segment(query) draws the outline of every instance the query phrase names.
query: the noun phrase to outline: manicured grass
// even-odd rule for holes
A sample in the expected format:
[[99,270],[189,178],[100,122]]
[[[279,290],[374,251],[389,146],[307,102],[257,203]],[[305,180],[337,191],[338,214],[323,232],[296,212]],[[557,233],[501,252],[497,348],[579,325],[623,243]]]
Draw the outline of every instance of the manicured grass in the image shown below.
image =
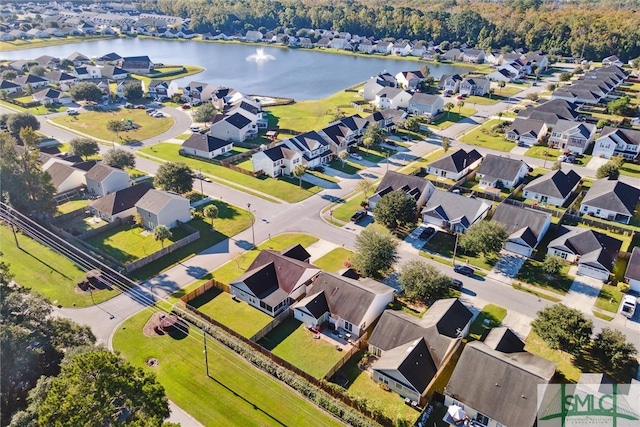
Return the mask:
[[508,85],[503,88],[500,88],[496,86],[496,90],[495,94],[505,100],[521,92],[524,88],[520,86]]
[[401,173],[410,174],[418,168],[427,168],[428,164],[442,157],[446,154],[444,150],[440,148],[437,148],[425,156],[410,164],[398,170]]
[[[236,257],[231,261],[223,265],[211,273],[212,277],[219,281],[227,284],[232,280],[245,273],[246,270],[259,254],[259,251],[255,250],[242,253],[240,256]],[[299,243],[304,247],[309,246],[319,240],[317,237],[307,234],[301,233],[289,233],[276,236],[258,245],[258,250],[269,249],[279,251]],[[202,283],[209,279],[201,280]]]
[[189,133],[185,133],[175,136],[174,139],[183,140],[187,140],[192,134],[190,131]]
[[496,98],[493,94],[491,98],[489,98],[487,94],[487,96],[477,96],[473,95],[475,96],[470,96],[464,99],[465,103],[468,105],[475,105],[473,104],[482,105],[494,105],[501,101],[499,100],[501,99],[496,99]]
[[609,284],[603,284],[603,285],[595,303],[595,307],[614,313],[617,313],[618,307],[623,297],[623,293],[618,290],[617,286],[613,286]]
[[177,65],[165,65],[167,66],[155,67],[154,70],[148,75],[142,75],[134,74],[131,76],[144,82],[146,87],[148,87],[150,80],[155,79],[172,80],[189,76],[200,73],[205,70],[202,67],[186,65],[187,66]]
[[274,319],[270,316],[242,301],[234,301],[231,295],[216,288],[213,288],[204,294],[193,300],[189,304],[231,329],[247,338],[251,337]]
[[[121,109],[119,110],[100,112],[91,111],[85,112],[77,116],[68,116],[66,115],[54,118],[53,122],[58,124],[99,139],[111,141],[124,142],[128,140],[143,140],[160,134],[170,129],[174,122],[171,117],[155,118],[148,115],[144,110],[134,109]],[[138,128],[128,131],[120,132],[117,138],[114,133],[107,131],[107,123],[112,120],[124,120],[133,120],[133,122]]]
[[423,249],[427,251],[442,255],[447,258],[451,258],[453,255],[455,244],[455,236],[441,231],[437,231],[435,235],[426,243]]
[[331,208],[333,218],[345,222],[349,222],[352,215],[358,210],[362,208],[360,203],[364,200],[364,193],[358,193],[347,201],[337,204],[335,207]]
[[344,262],[350,260],[354,256],[354,252],[344,248],[338,247],[329,252],[323,256],[313,261],[313,264],[325,271],[332,272],[337,272],[345,268]]
[[418,413],[413,409],[404,403],[404,399],[395,392],[383,390],[379,384],[373,380],[369,372],[363,370],[358,366],[366,353],[361,350],[352,357],[338,372],[340,379],[346,381],[346,388],[349,395],[358,398],[365,399],[368,403],[369,408],[375,408],[381,411],[388,417],[395,420],[397,425],[403,425],[397,421],[401,419],[409,421],[406,425],[410,425],[417,419]]
[[115,290],[101,290],[90,293],[75,293],[76,283],[84,277],[85,273],[69,260],[19,232],[17,237],[20,248],[16,247],[11,229],[5,226],[0,226],[0,235],[2,260],[10,265],[10,271],[14,276],[15,282],[26,288],[30,288],[53,303],[65,307],[85,307],[104,301],[119,293]]
[[[141,332],[150,315],[150,310],[145,310],[125,321],[116,332],[113,338],[114,348],[133,364],[156,374],[158,380],[164,387],[169,398],[205,426],[259,426],[306,425],[341,426],[340,422],[273,377],[259,370],[214,339],[207,339],[208,377],[205,369],[202,338],[195,330],[189,336],[182,339],[167,335],[148,337]],[[146,361],[152,357],[159,361],[156,368],[147,367]]]
[[619,170],[622,175],[640,177],[640,163],[637,163],[625,162]]
[[57,206],[56,210],[56,214],[64,214],[87,207],[89,201],[86,199],[78,199],[76,200],[71,200]]
[[305,199],[323,190],[303,180],[302,188],[298,184],[297,178],[294,183],[283,179],[270,178],[265,175],[259,178],[255,178],[209,162],[181,156],[179,154],[180,145],[168,143],[160,143],[149,147],[142,148],[139,152],[153,156],[168,161],[175,161],[184,162],[193,169],[201,171],[210,175],[212,179],[218,178],[235,183],[241,186],[256,190],[289,203],[294,203]]
[[500,326],[502,320],[506,317],[507,311],[505,308],[494,304],[487,304],[478,315],[470,326],[469,338],[477,340],[481,338],[485,331]]
[[[476,113],[478,111],[466,105],[460,109],[456,106],[450,112],[446,112],[437,120],[429,124],[429,126],[440,130],[443,130],[460,121]],[[457,101],[455,102],[452,101],[455,105]]]
[[553,230],[549,230],[536,249],[531,257],[526,260],[516,277],[520,281],[561,295],[565,295],[573,282],[573,278],[568,275],[570,264],[564,264],[561,271],[555,275],[549,275],[542,270],[542,265],[547,253],[547,247],[555,234]]
[[493,119],[486,122],[481,126],[477,127],[472,132],[466,132],[462,138],[460,138],[461,142],[501,151],[511,151],[516,145],[512,142],[505,139],[503,135],[499,136],[493,136],[482,132],[482,128],[490,131],[492,127],[498,124],[500,120]]
[[323,339],[313,339],[314,333],[306,329],[306,325],[290,317],[266,335],[258,343],[280,357],[302,370],[319,379],[323,377],[342,357],[344,353],[338,351],[334,345]]
[[357,163],[347,160],[343,161],[339,159],[335,159],[330,162],[329,165],[332,168],[343,173],[350,175],[356,174],[365,168],[365,167]]
[[562,150],[559,149],[549,148],[545,146],[533,146],[524,154],[527,156],[532,157],[540,159],[545,159],[548,161],[552,162],[552,163],[556,161],[558,157],[562,154]]
[[531,353],[553,362],[557,363],[556,371],[564,376],[564,379],[569,382],[573,383],[577,382],[581,373],[580,369],[573,364],[573,356],[563,351],[549,348],[547,344],[539,337],[534,332],[530,332],[525,341],[525,350]]

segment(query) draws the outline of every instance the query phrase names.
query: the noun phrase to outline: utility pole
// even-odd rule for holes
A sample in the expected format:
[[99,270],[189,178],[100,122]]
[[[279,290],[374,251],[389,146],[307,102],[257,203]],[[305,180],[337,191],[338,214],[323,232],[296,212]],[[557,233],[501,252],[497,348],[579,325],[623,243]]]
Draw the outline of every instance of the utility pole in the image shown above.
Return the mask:
[[251,226],[252,232],[252,240],[253,248],[255,248],[256,247],[255,242],[255,234],[254,229],[255,217],[251,211],[251,203],[247,203],[247,207],[252,216],[252,222]]
[[455,233],[456,238],[454,247],[454,251],[452,261],[454,268],[455,266],[455,261],[457,252],[458,244],[459,233]]
[[203,328],[203,335],[204,351],[205,359],[206,375],[209,376],[208,356],[207,346],[206,337],[206,332]]
[[201,185],[201,194],[204,195],[203,186],[203,184],[204,178],[202,174],[201,169],[199,171],[199,177]]

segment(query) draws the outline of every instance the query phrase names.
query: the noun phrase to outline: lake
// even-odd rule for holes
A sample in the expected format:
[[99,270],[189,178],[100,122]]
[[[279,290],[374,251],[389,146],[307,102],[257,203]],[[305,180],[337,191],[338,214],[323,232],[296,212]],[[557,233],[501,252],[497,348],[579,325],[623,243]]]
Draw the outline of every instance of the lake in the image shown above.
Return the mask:
[[[94,41],[0,53],[0,59],[8,60],[31,59],[44,55],[64,58],[76,51],[90,57],[100,56],[113,51],[123,56],[148,55],[154,63],[195,65],[205,68],[204,73],[177,80],[181,87],[193,80],[234,88],[248,94],[288,97],[300,100],[323,98],[365,80],[385,70],[394,75],[400,71],[419,69],[421,63],[390,58],[353,56],[317,50],[311,51],[268,46],[260,47],[242,44],[126,38]],[[430,72],[436,79],[444,74],[467,73],[472,68],[454,65],[429,63]],[[263,49],[264,60],[247,60],[251,55],[255,55],[258,48]]]

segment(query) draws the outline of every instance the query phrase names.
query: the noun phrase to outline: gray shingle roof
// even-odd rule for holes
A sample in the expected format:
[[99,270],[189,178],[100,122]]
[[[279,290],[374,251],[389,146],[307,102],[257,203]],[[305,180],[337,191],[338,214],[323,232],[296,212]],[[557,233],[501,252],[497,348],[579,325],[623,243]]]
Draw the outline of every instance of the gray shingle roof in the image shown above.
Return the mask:
[[273,161],[276,161],[282,159],[286,159],[284,158],[290,159],[294,157],[296,153],[295,151],[287,147],[287,146],[283,144],[264,150],[263,152],[267,157]]
[[125,211],[134,207],[135,205],[146,192],[153,188],[152,183],[146,181],[109,194],[96,200],[91,202],[89,206],[109,216]]
[[436,190],[430,197],[421,213],[436,216],[453,223],[461,223],[464,227],[468,227],[472,224],[485,212],[490,208],[491,204],[482,199],[474,199],[457,194]]
[[566,173],[558,169],[557,171],[539,176],[524,187],[524,190],[532,191],[544,195],[563,199],[568,196],[573,189],[577,186],[581,179],[581,178],[577,173],[572,170],[570,170]]
[[524,163],[522,160],[513,159],[505,157],[493,155],[494,154],[487,154],[480,166],[477,173],[486,176],[487,178],[498,179],[508,181],[514,181],[518,175],[520,169]]
[[533,249],[539,240],[545,225],[550,217],[550,214],[539,211],[517,207],[506,203],[501,203],[496,209],[491,220],[503,224],[510,235],[510,239],[517,238],[521,238]]
[[467,152],[463,148],[449,155],[443,157],[429,164],[428,166],[442,170],[458,173],[460,172],[473,163],[482,158],[482,155],[477,150],[473,149]]
[[110,175],[115,172],[126,173],[120,169],[115,168],[102,163],[98,163],[93,166],[85,175],[87,179],[90,179],[96,182],[101,182]]
[[543,103],[533,108],[526,109],[520,112],[518,116],[521,117],[529,118],[533,112],[540,112],[554,114],[558,119],[569,120],[575,120],[579,115],[576,110],[577,109],[576,105],[565,100],[555,99]]
[[51,181],[53,185],[57,188],[73,173],[75,169],[70,166],[60,162],[55,162],[48,168],[46,172],[51,176]]
[[541,136],[542,130],[545,124],[543,121],[541,121],[530,119],[516,118],[512,123],[510,127],[507,132],[512,132],[519,136],[528,135],[535,138],[539,138]]
[[628,264],[626,272],[624,277],[627,279],[637,280],[640,281],[640,247],[634,247],[630,258]]
[[418,199],[421,194],[425,191],[430,182],[420,177],[411,175],[407,175],[392,171],[387,171],[381,181],[377,188],[375,195],[379,195],[381,196],[392,191],[401,190],[409,195]]
[[640,189],[616,180],[601,179],[594,182],[582,201],[582,205],[586,205],[632,216],[640,198]]
[[[430,355],[428,345],[424,338],[419,338],[414,341],[403,345],[385,352],[375,363],[372,367],[375,371],[380,371],[406,386],[409,385],[420,393],[424,391],[437,372],[437,367]],[[398,377],[395,371],[400,373],[402,377]]]
[[183,142],[182,147],[187,148],[198,150],[210,153],[225,146],[232,145],[232,143],[212,136],[208,134],[193,133],[188,139]]
[[556,233],[557,237],[550,242],[548,248],[557,248],[580,256],[579,264],[584,264],[591,265],[597,268],[603,267],[611,272],[616,260],[622,244],[621,241],[607,235],[585,228],[563,225],[558,228]]
[[172,200],[188,200],[177,194],[161,190],[151,189],[134,205],[148,212],[157,214]]

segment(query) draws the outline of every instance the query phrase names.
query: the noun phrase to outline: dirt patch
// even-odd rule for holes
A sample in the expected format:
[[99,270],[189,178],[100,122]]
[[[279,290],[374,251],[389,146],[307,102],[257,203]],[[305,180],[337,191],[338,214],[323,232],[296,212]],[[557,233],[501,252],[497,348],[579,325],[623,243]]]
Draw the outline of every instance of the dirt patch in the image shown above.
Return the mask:
[[161,317],[159,317],[165,313],[155,312],[146,323],[143,328],[143,334],[148,337],[159,336],[164,335],[164,332],[160,328],[160,323]]
[[178,340],[184,338],[188,335],[189,327],[184,321],[174,315],[170,315],[162,312],[157,312],[152,315],[143,328],[143,334],[148,337],[161,336],[168,335],[173,338]]

